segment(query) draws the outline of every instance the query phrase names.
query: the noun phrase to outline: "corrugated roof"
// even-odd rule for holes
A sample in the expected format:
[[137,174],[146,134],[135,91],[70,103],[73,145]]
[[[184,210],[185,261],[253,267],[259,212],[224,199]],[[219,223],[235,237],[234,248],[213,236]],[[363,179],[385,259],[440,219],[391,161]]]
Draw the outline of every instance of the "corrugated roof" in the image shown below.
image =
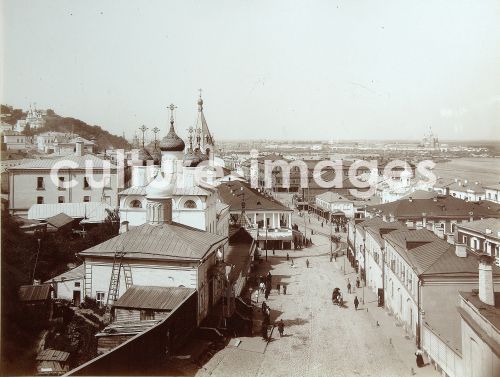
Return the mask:
[[47,223],[52,226],[56,228],[60,228],[74,221],[74,219],[64,213],[60,213],[58,214],[50,217],[46,219]]
[[46,281],[45,283],[49,283],[53,281],[58,282],[69,280],[76,280],[83,279],[84,277],[84,265],[82,264],[61,274]]
[[82,256],[91,255],[104,256],[112,258],[117,250],[123,250],[126,254],[125,258],[154,259],[161,259],[200,260],[211,251],[223,243],[227,241],[227,237],[221,236],[190,227],[179,223],[157,225],[143,224],[80,253]]
[[46,349],[39,352],[36,358],[37,361],[65,361],[69,358],[70,354],[66,352],[50,349]]
[[113,210],[113,207],[105,203],[99,202],[81,202],[77,203],[64,203],[42,204],[33,204],[28,211],[28,219],[45,220],[58,214],[63,213],[70,217],[77,219],[82,218],[85,223],[98,223],[102,222],[107,218],[108,214],[106,210]]
[[[76,164],[75,167],[71,166],[71,169],[86,169],[88,164],[89,168],[100,169],[109,167],[111,169],[116,169],[116,166],[108,161],[91,154],[86,154],[81,156],[76,155],[72,155],[64,156],[59,158],[51,159],[46,159],[34,160],[9,168],[9,170],[38,169],[51,169],[56,163],[64,161],[68,164]],[[61,168],[65,168],[65,166],[61,166]]]
[[119,299],[114,305],[115,308],[126,308],[149,309],[171,311],[175,309],[196,291],[194,288],[176,287],[141,286],[132,285]]
[[467,183],[459,181],[460,182],[454,182],[449,185],[449,190],[464,192],[471,191],[475,193],[484,193],[485,191],[483,187],[480,183],[471,182],[467,182]]
[[45,284],[41,285],[24,285],[19,288],[19,294],[20,300],[24,302],[33,301],[40,301],[50,299],[50,293],[53,289],[50,284]]

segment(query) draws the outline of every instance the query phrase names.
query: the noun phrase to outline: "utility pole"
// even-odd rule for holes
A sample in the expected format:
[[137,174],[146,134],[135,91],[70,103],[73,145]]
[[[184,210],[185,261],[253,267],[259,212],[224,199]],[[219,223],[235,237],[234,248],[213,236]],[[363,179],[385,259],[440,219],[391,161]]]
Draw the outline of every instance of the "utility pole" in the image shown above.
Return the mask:
[[139,129],[142,133],[142,147],[144,150],[145,144],[145,132],[149,129],[144,125],[142,125]]
[[34,284],[35,276],[35,275],[37,264],[38,259],[40,251],[41,238],[37,238],[38,244],[37,254],[33,271],[32,281]]
[[331,220],[331,214],[329,220],[330,226],[330,262],[332,262],[333,254],[333,243],[332,236],[333,228]]

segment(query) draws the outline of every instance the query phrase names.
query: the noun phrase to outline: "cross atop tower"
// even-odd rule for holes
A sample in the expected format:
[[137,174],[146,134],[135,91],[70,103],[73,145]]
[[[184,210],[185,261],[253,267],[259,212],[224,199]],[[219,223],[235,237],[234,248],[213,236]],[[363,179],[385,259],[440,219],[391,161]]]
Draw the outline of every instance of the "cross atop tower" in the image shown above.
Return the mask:
[[202,95],[202,89],[200,89],[202,88],[198,89],[199,93],[199,96],[201,99]]
[[169,104],[171,105],[167,108],[171,111],[171,115],[170,120],[173,125],[174,119],[174,110],[178,107],[173,104]]
[[145,143],[145,132],[149,129],[144,125],[142,125],[139,129],[142,133],[142,146],[144,149]]

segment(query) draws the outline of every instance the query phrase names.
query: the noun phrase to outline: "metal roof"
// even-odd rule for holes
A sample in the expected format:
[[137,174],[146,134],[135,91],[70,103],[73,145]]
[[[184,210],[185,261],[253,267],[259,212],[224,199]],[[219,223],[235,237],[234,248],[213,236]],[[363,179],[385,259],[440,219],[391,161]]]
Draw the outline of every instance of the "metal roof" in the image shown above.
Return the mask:
[[170,260],[174,259],[181,260],[200,260],[223,243],[227,242],[227,237],[225,237],[197,229],[178,223],[155,225],[143,224],[80,253],[83,256],[91,255],[98,256],[103,256],[112,258],[117,250],[121,250],[126,253],[125,258],[153,259]]
[[367,207],[367,211],[375,213],[379,212],[386,215],[393,215],[397,218],[402,219],[409,219],[422,218],[425,212],[427,219],[438,218],[456,218],[460,219],[469,218],[472,211],[474,217],[500,217],[499,213],[492,209],[488,208],[482,203],[466,201],[447,195],[439,195],[435,197],[427,199],[401,199],[396,201]]
[[74,221],[74,219],[64,213],[60,213],[58,214],[50,217],[46,219],[46,222],[50,225],[57,228],[60,228]]
[[250,188],[248,184],[240,181],[232,181],[230,182],[223,182],[218,187],[221,200],[229,205],[230,205],[230,211],[236,211],[241,212],[242,208],[243,197],[240,193],[244,193],[245,207],[245,211],[268,211],[289,212],[293,211],[279,202],[260,193],[256,190]]
[[82,218],[84,223],[98,223],[102,222],[107,218],[108,214],[106,210],[113,210],[113,207],[105,203],[99,202],[81,202],[77,203],[64,203],[42,204],[33,204],[28,211],[28,219],[45,220],[58,214],[63,213],[72,218]]
[[36,358],[37,361],[65,361],[69,358],[70,354],[66,352],[50,349],[46,349],[39,352]]
[[53,281],[58,282],[60,282],[70,280],[79,280],[84,278],[84,265],[82,264],[61,274],[46,281],[45,283],[49,283]]
[[[500,234],[500,219],[488,218],[489,219],[484,219],[465,223],[457,224],[457,227],[474,231],[490,237],[499,238]],[[490,229],[491,233],[486,233],[486,229]]]
[[[199,186],[195,186],[191,187],[176,187],[174,190],[173,195],[179,196],[186,195],[191,195],[206,196],[210,195],[210,190],[207,188]],[[131,187],[124,190],[119,193],[119,195],[131,195],[146,196],[146,192],[147,186],[137,186],[135,187]]]
[[91,154],[86,154],[81,156],[75,155],[70,155],[52,159],[44,159],[34,160],[18,165],[9,168],[9,170],[44,169],[51,169],[57,162],[66,162],[66,166],[62,164],[61,169],[69,169],[71,165],[76,164],[76,167],[71,167],[71,169],[87,169],[87,167],[95,169],[101,169],[105,168],[116,169],[116,166],[108,161]]
[[126,308],[149,309],[168,311],[171,311],[175,309],[196,291],[194,288],[176,287],[141,286],[133,285],[119,298],[114,305],[115,308]]
[[53,289],[50,284],[44,284],[42,285],[22,285],[19,289],[19,294],[20,300],[24,302],[33,301],[41,301],[46,300],[51,298],[50,293]]

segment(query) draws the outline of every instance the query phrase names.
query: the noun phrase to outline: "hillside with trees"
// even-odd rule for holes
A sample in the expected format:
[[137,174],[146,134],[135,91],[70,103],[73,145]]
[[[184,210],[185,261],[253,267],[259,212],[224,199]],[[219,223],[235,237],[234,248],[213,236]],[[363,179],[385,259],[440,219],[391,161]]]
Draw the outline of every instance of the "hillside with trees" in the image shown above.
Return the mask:
[[[100,151],[111,148],[120,149],[129,149],[130,145],[127,140],[120,136],[113,135],[97,125],[90,125],[81,120],[70,117],[64,117],[57,114],[51,109],[47,109],[44,118],[46,122],[46,126],[36,130],[26,130],[26,134],[30,136],[36,134],[51,131],[70,133],[72,132],[86,139],[90,139],[94,138]],[[18,120],[25,119],[27,113],[21,109],[16,109],[11,106],[1,104],[2,121],[11,125],[15,125]]]

